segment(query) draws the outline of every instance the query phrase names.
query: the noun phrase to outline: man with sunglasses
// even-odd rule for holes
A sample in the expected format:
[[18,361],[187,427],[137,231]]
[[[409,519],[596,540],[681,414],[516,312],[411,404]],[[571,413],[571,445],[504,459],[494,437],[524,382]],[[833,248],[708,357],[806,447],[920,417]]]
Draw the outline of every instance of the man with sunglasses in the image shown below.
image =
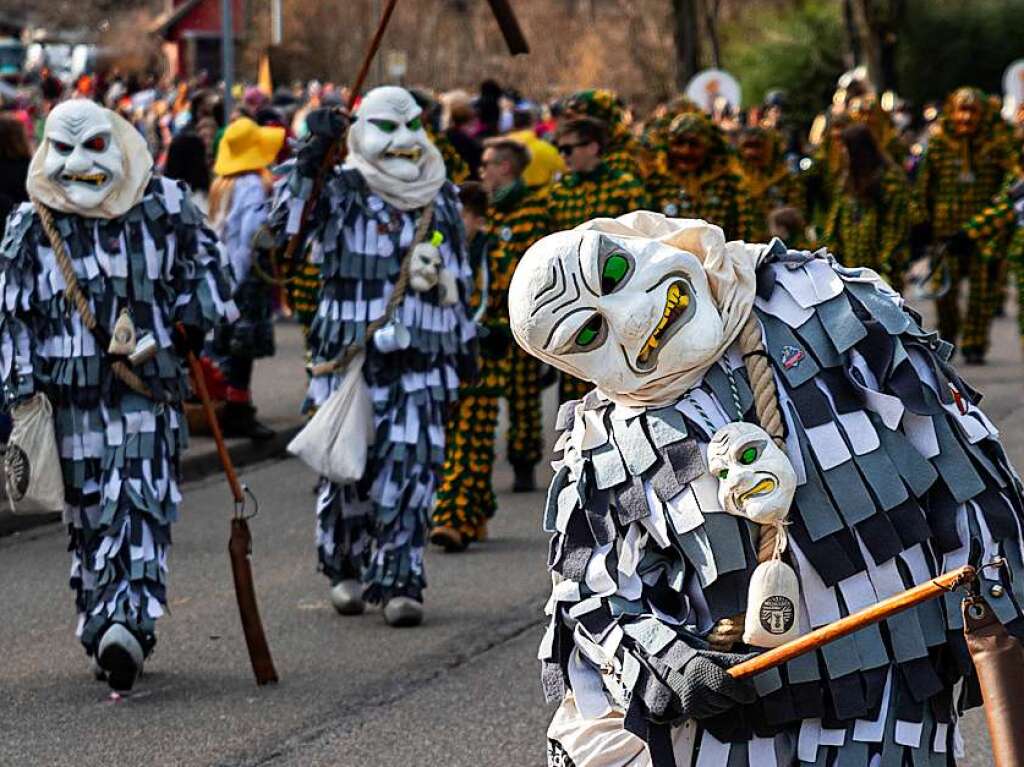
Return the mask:
[[[555,136],[556,145],[569,170],[552,188],[550,195],[550,207],[553,231],[567,230],[594,218],[613,218],[648,207],[648,199],[643,183],[630,173],[610,166],[604,158],[608,140],[608,128],[602,121],[587,116],[561,122]],[[582,399],[592,386],[562,372],[559,390],[560,402]]]

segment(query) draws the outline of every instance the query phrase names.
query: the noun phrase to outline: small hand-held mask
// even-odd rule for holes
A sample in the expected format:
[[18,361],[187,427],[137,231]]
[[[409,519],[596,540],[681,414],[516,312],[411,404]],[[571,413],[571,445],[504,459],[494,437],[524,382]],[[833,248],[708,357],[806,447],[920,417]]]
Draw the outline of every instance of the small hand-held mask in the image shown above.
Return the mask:
[[719,481],[719,500],[723,509],[729,513],[747,518],[759,524],[770,524],[784,520],[788,515],[797,484],[795,472],[787,456],[761,427],[751,423],[733,422],[717,431],[708,446],[708,469]]
[[431,243],[419,243],[414,249],[410,259],[409,270],[409,287],[416,292],[425,292],[430,290],[438,284],[439,275],[442,259],[439,249]]

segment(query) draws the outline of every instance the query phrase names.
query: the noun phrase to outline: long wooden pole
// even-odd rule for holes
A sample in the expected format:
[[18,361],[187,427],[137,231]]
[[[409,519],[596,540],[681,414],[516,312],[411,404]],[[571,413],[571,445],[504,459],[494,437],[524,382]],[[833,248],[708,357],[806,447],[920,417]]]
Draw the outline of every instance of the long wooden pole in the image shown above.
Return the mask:
[[775,667],[866,627],[879,622],[914,606],[947,593],[976,578],[976,569],[968,565],[941,575],[931,580],[798,638],[728,669],[729,675],[737,679],[746,678]]
[[[239,613],[250,661],[257,684],[261,685],[278,682],[278,675],[272,659],[258,607],[250,558],[252,543],[251,535],[246,518],[241,513],[245,499],[245,493],[226,447],[222,432],[208,392],[202,367],[195,354],[189,350],[187,360],[204,413],[217,447],[217,451],[235,503],[235,512],[231,520],[231,529],[228,549]],[[184,336],[184,328],[179,327],[179,331]]]

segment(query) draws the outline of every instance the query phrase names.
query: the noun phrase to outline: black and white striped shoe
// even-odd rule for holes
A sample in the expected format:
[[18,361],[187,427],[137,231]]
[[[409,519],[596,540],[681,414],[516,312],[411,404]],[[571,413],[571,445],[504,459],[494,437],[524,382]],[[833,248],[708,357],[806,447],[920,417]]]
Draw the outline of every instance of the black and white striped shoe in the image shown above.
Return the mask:
[[113,691],[124,692],[131,690],[142,671],[144,659],[144,652],[142,646],[134,634],[122,624],[114,623],[104,632],[98,647],[96,657],[100,668],[106,672],[108,684]]

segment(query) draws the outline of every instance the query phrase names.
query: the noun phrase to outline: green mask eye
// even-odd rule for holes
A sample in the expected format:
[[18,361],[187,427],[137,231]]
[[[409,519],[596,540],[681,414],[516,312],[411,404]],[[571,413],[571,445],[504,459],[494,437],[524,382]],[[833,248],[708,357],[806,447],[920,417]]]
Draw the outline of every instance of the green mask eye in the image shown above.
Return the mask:
[[582,348],[586,348],[592,345],[599,337],[603,321],[600,315],[595,314],[591,320],[580,330],[576,337],[575,342],[578,347]]
[[370,122],[383,132],[389,134],[395,132],[398,127],[397,123],[389,120],[381,119],[371,119]]
[[414,118],[406,124],[408,129],[412,131],[419,131],[422,127],[422,119],[419,117]]
[[723,480],[727,478],[728,474],[728,469],[723,469],[719,471],[717,475],[720,480]]
[[754,447],[749,447],[742,452],[740,456],[740,463],[744,465],[752,464],[758,457],[757,449]]
[[612,293],[629,271],[630,267],[630,262],[626,257],[620,254],[613,254],[606,260],[602,271],[601,280],[602,293],[607,294]]

